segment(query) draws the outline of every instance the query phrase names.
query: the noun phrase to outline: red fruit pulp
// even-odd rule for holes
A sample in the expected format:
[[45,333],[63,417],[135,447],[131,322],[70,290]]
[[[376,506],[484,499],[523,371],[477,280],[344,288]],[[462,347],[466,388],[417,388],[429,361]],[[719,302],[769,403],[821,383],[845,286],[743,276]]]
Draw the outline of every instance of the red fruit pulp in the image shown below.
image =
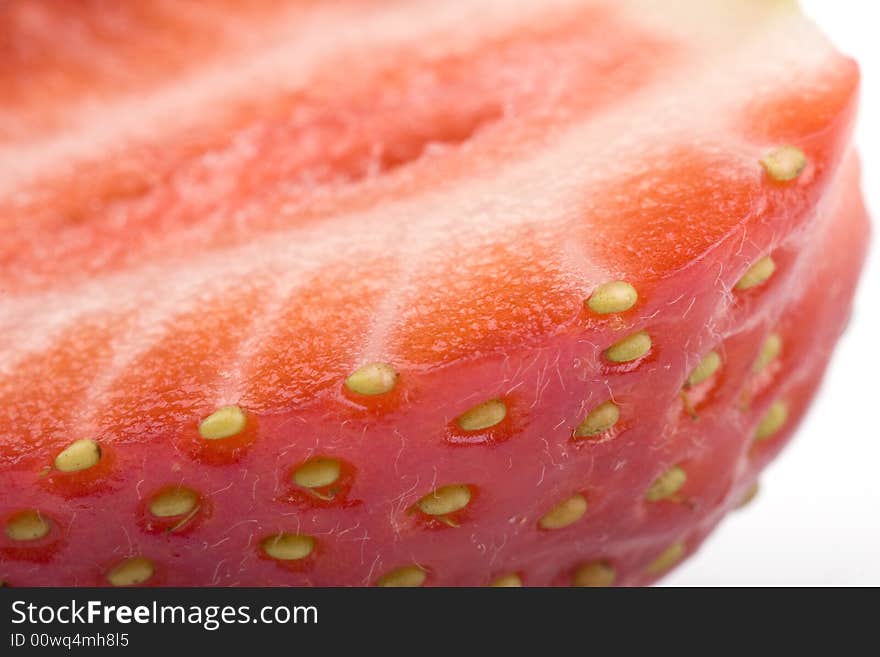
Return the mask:
[[[849,144],[858,82],[856,66],[833,51],[799,14],[767,3],[684,2],[679,11],[653,12],[633,2],[560,3],[556,14],[541,3],[486,3],[477,26],[472,3],[311,5],[196,5],[190,14],[166,4],[105,10],[84,4],[11,3],[0,51],[3,87],[0,192],[0,445],[0,578],[21,585],[370,585],[407,566],[410,583],[477,586],[513,572],[526,585],[568,584],[583,564],[601,564],[593,583],[628,585],[649,583],[691,550],[746,491],[801,418],[844,323],[864,253],[867,224]],[[600,315],[584,304],[601,284],[626,280],[639,295],[632,308]],[[352,392],[344,382],[368,362],[389,365],[391,389],[375,396]],[[774,180],[760,160],[785,144],[797,147],[808,163],[791,181]],[[228,438],[205,439],[199,422],[229,404],[244,410],[246,427]],[[65,473],[55,458],[78,438],[96,441],[101,456],[92,467]],[[612,426],[585,438],[576,434],[590,411],[609,400],[619,414]],[[644,331],[651,349],[620,364],[609,359],[609,347]],[[735,287],[750,267],[769,254],[776,265],[771,277],[749,290]],[[462,507],[432,516],[421,502],[444,486]],[[673,493],[652,501],[651,484],[675,467],[686,474]],[[688,376],[714,350],[719,367],[698,385],[687,385]],[[463,414],[487,401],[491,425],[468,430]],[[754,364],[770,334],[779,336],[780,352],[757,373]],[[304,479],[300,468],[318,458],[329,468]]]

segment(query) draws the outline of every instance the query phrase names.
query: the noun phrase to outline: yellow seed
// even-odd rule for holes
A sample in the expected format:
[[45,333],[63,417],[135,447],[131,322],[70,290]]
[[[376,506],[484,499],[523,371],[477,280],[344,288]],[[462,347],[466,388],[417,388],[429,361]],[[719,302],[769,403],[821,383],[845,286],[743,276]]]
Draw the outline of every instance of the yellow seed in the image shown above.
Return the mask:
[[271,557],[283,561],[289,561],[302,559],[310,555],[314,549],[315,541],[313,537],[304,535],[285,533],[280,533],[275,535],[268,537],[262,541],[261,546],[264,552]]
[[466,485],[447,485],[437,489],[421,498],[417,504],[418,508],[425,514],[437,516],[449,514],[462,509],[467,506],[471,498],[471,493],[470,488]]
[[754,500],[757,495],[759,491],[759,483],[755,482],[745,493],[737,504],[736,508],[740,509],[750,504]]
[[384,394],[390,392],[395,386],[399,375],[390,365],[383,363],[369,363],[360,367],[347,378],[345,382],[346,387],[351,391],[358,394],[371,396]]
[[585,513],[587,509],[587,500],[580,494],[576,494],[571,497],[563,501],[554,507],[538,520],[538,524],[541,529],[553,530],[563,528],[572,524],[579,520]]
[[487,429],[500,423],[506,417],[507,411],[506,404],[502,401],[497,399],[493,399],[478,405],[465,412],[456,419],[457,424],[463,431],[477,431]]
[[764,283],[772,276],[775,271],[776,266],[774,261],[771,256],[764,256],[753,264],[746,272],[736,284],[735,289],[742,291],[755,287]]
[[151,514],[157,517],[173,517],[191,513],[196,507],[199,501],[199,497],[197,493],[190,489],[186,488],[175,488],[157,494],[152,500],[149,507]]
[[616,424],[619,419],[620,415],[619,407],[611,401],[606,401],[593,409],[576,429],[574,434],[575,438],[591,437],[602,433],[606,431]]
[[769,5],[769,9],[778,11],[781,13],[786,12],[790,14],[794,13],[800,16],[800,5],[799,0],[767,0],[766,4]]
[[50,525],[48,519],[42,516],[38,511],[32,510],[26,510],[17,513],[8,520],[6,524],[5,532],[8,537],[15,541],[31,541],[40,539],[47,535],[50,530]]
[[582,565],[575,571],[572,580],[572,585],[576,587],[608,587],[613,585],[616,577],[615,569],[609,564],[603,561],[597,561]]
[[794,146],[787,145],[775,149],[765,155],[760,161],[770,178],[779,182],[788,182],[797,178],[807,165],[807,159],[803,151]]
[[653,502],[662,500],[670,497],[679,491],[681,487],[685,484],[687,477],[686,473],[680,466],[676,465],[658,477],[647,490],[645,496],[648,501]]
[[398,568],[388,572],[378,580],[377,586],[382,587],[419,587],[423,585],[427,577],[426,571],[417,565],[411,565]]
[[246,425],[247,419],[245,413],[239,406],[230,405],[222,407],[201,421],[199,425],[199,432],[202,438],[209,440],[223,439],[235,436],[242,432]]
[[705,381],[717,372],[721,364],[721,358],[718,353],[714,351],[710,351],[692,371],[689,376],[686,382],[688,386],[695,386]]
[[777,400],[772,403],[759,423],[754,436],[756,441],[764,440],[770,437],[780,430],[787,420],[788,414],[787,406],[784,401]]
[[509,573],[496,578],[488,585],[491,587],[522,587],[522,581],[520,577],[517,573]]
[[636,302],[638,298],[637,290],[630,284],[623,281],[612,281],[599,286],[594,290],[587,303],[590,309],[599,314],[605,314],[623,312],[630,309]]
[[108,582],[113,586],[121,587],[126,586],[131,586],[143,583],[150,579],[154,573],[154,567],[151,561],[142,557],[132,557],[115,566],[107,575]]
[[625,338],[614,344],[605,351],[606,358],[612,362],[621,363],[632,361],[642,357],[650,351],[652,344],[649,334],[645,331],[640,331]]
[[54,460],[54,467],[58,470],[64,472],[74,472],[84,470],[95,466],[99,461],[101,457],[101,451],[100,447],[96,441],[89,439],[81,439],[73,442],[57,455]]
[[333,484],[339,478],[341,471],[341,465],[339,461],[335,459],[326,457],[315,457],[305,462],[298,468],[294,471],[293,479],[296,484],[305,488],[319,488]]
[[757,373],[763,370],[772,362],[776,359],[781,351],[782,343],[781,336],[777,333],[770,333],[763,344],[759,355],[753,365],[753,371]]
[[646,572],[652,575],[658,575],[666,571],[680,561],[684,555],[685,551],[684,543],[679,541],[669,546],[652,561],[646,568]]

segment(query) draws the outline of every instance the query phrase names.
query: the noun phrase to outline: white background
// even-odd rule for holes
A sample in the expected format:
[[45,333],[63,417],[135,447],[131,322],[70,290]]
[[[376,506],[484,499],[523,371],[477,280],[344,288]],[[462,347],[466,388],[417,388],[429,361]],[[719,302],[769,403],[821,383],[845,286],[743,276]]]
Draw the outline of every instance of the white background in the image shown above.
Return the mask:
[[863,179],[864,190],[874,222],[873,244],[856,301],[854,319],[841,342],[818,399],[790,446],[762,475],[760,494],[750,506],[728,517],[694,557],[663,582],[672,586],[734,585],[824,585],[837,586],[880,585],[880,379],[880,321],[880,115],[880,3],[873,0],[802,0],[801,4],[841,49],[858,60],[862,69],[862,98],[857,138],[864,164]]

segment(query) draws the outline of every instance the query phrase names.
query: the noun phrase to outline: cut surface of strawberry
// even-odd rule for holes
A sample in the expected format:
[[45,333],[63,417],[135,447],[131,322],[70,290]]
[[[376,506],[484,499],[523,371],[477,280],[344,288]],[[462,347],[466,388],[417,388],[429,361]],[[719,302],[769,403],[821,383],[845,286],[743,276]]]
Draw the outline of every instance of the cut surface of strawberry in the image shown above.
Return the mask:
[[662,7],[647,1],[262,3],[63,3],[11,0],[0,25],[0,334],[0,579],[13,585],[175,585],[600,586],[649,584],[682,561],[747,493],[801,419],[848,317],[869,231],[850,142],[858,89],[858,68],[835,51],[789,1],[685,0]]

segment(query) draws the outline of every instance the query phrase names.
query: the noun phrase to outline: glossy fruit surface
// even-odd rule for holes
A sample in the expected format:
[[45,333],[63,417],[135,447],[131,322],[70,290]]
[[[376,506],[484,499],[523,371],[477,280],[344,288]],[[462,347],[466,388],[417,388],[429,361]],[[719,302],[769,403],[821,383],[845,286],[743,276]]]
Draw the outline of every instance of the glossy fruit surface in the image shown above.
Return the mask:
[[0,22],[0,156],[0,578],[14,585],[629,585],[650,583],[687,555],[752,486],[759,471],[786,442],[809,402],[848,315],[868,228],[849,141],[859,75],[788,2],[691,0],[658,10],[652,2],[238,3],[57,3],[13,0]]

